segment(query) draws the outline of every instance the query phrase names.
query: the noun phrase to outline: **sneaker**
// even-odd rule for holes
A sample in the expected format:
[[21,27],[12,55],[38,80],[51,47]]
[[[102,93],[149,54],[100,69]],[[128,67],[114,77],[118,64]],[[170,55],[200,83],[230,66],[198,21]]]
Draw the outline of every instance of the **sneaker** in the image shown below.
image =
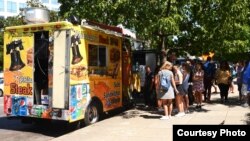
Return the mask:
[[162,108],[158,108],[159,113],[160,112],[164,111],[164,109]]
[[171,111],[174,113],[178,113],[178,109],[176,108]]
[[167,116],[163,116],[159,119],[162,120],[168,120],[170,118]]
[[177,114],[176,113],[175,117],[181,117],[185,116],[185,113],[183,112],[181,112]]
[[185,110],[185,114],[187,114],[191,112],[189,110]]

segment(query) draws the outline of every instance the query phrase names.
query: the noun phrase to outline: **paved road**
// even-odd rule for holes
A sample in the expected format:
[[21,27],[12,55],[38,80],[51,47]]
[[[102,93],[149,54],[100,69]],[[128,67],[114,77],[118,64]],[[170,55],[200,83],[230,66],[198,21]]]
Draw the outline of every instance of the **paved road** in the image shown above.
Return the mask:
[[250,107],[246,108],[241,106],[238,102],[238,93],[237,92],[229,94],[229,103],[225,104],[220,104],[220,98],[219,94],[212,94],[212,103],[203,103],[202,110],[196,110],[194,105],[190,107],[191,113],[181,118],[173,117],[169,120],[161,120],[159,119],[163,113],[159,112],[158,111],[140,107],[123,112],[123,113],[111,118],[97,123],[88,127],[84,128],[78,130],[54,139],[51,141],[67,141],[69,140],[80,141],[84,139],[84,141],[97,141],[101,139],[103,141],[162,141],[172,141],[172,135],[173,125],[181,124],[188,125],[230,125],[234,124],[239,125],[250,125]]

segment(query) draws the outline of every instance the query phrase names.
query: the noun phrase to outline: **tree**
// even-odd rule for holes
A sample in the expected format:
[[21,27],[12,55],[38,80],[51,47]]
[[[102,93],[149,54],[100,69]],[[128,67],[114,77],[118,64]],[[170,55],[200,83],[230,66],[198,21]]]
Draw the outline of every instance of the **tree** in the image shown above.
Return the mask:
[[249,4],[249,0],[236,1],[218,0],[206,0],[202,1],[196,0],[190,0],[187,11],[191,13],[186,22],[190,26],[184,27],[188,36],[185,36],[183,40],[190,41],[192,44],[192,50],[199,49],[199,54],[205,53],[211,51],[215,52],[215,54],[221,58],[232,60],[238,58],[232,55],[241,52],[245,53],[249,48]]
[[179,2],[176,0],[152,0],[148,1],[140,0],[135,1],[133,0],[123,0],[119,1],[109,0],[105,1],[99,0],[81,1],[77,4],[73,3],[69,0],[58,0],[61,4],[60,11],[61,16],[68,16],[71,14],[75,14],[80,18],[84,18],[98,22],[111,25],[116,25],[122,23],[125,27],[133,29],[136,31],[138,37],[143,40],[150,42],[150,47],[156,48],[160,51],[162,50],[164,51],[167,46],[171,44],[173,35],[178,34],[179,30],[179,23],[182,19],[182,14],[180,10],[182,6],[184,6],[185,2]]
[[[60,15],[67,16],[71,14],[75,14],[80,18],[92,20],[106,24],[115,25],[122,23],[125,27],[130,28],[135,30],[139,38],[148,42],[151,48],[156,48],[160,51],[174,47],[180,47],[184,50],[187,50],[195,55],[200,55],[211,51],[217,53],[215,54],[230,59],[229,56],[233,56],[234,53],[241,52],[247,52],[249,49],[249,16],[250,0],[233,1],[223,0],[155,0],[143,1],[145,0],[118,0],[120,1],[110,0],[105,1],[97,0],[91,0],[80,1],[76,4],[69,0],[58,0],[62,4],[60,8]],[[173,37],[177,37],[177,40],[173,40]]]

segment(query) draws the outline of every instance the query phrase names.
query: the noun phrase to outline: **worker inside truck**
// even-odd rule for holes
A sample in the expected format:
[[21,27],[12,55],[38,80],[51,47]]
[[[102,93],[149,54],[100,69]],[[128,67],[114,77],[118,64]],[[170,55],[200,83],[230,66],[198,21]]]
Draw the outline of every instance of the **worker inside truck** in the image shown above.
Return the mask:
[[48,62],[49,56],[49,36],[48,32],[44,31],[41,32],[36,32],[34,38],[35,43],[34,52],[34,69],[35,67],[34,76],[34,85],[35,91],[34,89],[35,96],[34,100],[35,99],[34,103],[37,104],[41,104],[41,94],[48,94],[48,66],[49,60]]

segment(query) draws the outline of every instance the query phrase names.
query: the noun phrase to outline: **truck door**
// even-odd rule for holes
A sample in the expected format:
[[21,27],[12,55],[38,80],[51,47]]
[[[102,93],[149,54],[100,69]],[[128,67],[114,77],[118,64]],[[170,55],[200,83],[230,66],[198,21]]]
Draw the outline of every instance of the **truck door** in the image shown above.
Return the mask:
[[54,31],[54,39],[53,58],[53,77],[52,81],[53,85],[52,90],[52,108],[67,109],[68,109],[69,105],[69,67],[70,61],[69,57],[70,49],[70,30],[62,30],[58,31]]

